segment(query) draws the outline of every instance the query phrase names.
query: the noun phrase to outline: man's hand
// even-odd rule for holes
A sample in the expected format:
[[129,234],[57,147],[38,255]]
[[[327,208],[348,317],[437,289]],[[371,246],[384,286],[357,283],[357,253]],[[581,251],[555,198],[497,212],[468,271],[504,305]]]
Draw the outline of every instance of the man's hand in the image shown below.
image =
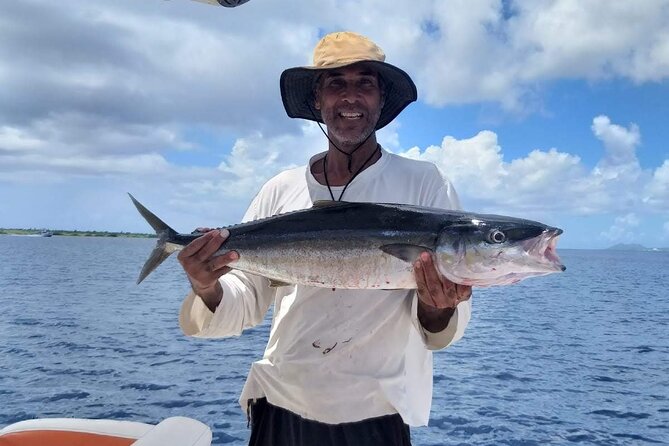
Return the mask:
[[239,255],[236,251],[231,251],[223,255],[212,257],[229,235],[229,230],[210,230],[206,228],[198,228],[198,232],[206,233],[189,244],[178,254],[178,259],[187,275],[195,293],[200,296],[211,311],[215,310],[224,295],[218,279],[231,270],[228,264],[238,259]]
[[451,282],[439,272],[431,254],[427,252],[423,252],[414,264],[414,273],[417,285],[418,305],[418,317],[421,324],[426,330],[435,333],[445,329],[457,306],[461,302],[470,299],[472,292],[471,286],[462,285]]

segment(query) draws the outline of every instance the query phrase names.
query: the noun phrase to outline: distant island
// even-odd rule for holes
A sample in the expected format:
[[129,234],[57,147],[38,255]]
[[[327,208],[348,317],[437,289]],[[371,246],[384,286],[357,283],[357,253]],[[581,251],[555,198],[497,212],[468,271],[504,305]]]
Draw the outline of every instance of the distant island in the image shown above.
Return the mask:
[[[155,234],[136,233],[126,232],[96,231],[63,230],[62,230],[48,230],[48,233],[55,236],[69,236],[92,237],[116,237],[139,238],[156,238]],[[35,236],[43,235],[45,231],[44,229],[34,229],[0,228],[0,235],[12,235]]]
[[605,249],[609,250],[626,251],[660,251],[669,252],[669,248],[648,248],[642,245],[638,244],[630,244],[620,243],[622,244],[617,244]]

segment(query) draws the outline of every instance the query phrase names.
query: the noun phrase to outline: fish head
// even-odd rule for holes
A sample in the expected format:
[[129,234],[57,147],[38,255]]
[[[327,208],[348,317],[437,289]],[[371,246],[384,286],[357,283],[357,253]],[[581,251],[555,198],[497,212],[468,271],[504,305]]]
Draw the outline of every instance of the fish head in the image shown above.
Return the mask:
[[545,275],[566,270],[556,252],[557,239],[563,230],[533,221],[508,217],[489,215],[473,215],[469,214],[454,223],[449,223],[440,233],[436,251],[438,268],[443,275],[453,282],[475,286],[509,285],[529,277]]

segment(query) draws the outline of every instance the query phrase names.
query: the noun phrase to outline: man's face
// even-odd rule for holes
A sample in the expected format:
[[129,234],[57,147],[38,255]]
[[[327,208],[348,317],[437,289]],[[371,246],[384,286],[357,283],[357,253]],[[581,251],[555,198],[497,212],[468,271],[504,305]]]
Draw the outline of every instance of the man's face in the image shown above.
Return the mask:
[[383,103],[377,72],[363,63],[342,68],[330,70],[322,75],[316,90],[315,107],[319,109],[330,136],[333,140],[343,146],[354,146],[362,143],[374,131],[382,109]]

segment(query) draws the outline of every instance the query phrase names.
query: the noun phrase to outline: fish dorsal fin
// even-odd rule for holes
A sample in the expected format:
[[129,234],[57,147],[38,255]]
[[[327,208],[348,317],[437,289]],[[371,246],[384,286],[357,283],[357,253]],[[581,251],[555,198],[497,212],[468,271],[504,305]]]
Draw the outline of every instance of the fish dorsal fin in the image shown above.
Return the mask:
[[433,250],[429,247],[411,244],[405,244],[400,243],[394,244],[382,245],[380,248],[383,252],[398,258],[406,262],[411,263],[415,262],[419,257],[422,252],[433,252]]
[[273,279],[269,279],[269,286],[273,288],[275,288],[287,286],[292,286],[292,284],[285,282]]
[[312,207],[315,208],[319,208],[334,207],[348,204],[348,202],[335,201],[331,200],[317,200],[313,202]]

